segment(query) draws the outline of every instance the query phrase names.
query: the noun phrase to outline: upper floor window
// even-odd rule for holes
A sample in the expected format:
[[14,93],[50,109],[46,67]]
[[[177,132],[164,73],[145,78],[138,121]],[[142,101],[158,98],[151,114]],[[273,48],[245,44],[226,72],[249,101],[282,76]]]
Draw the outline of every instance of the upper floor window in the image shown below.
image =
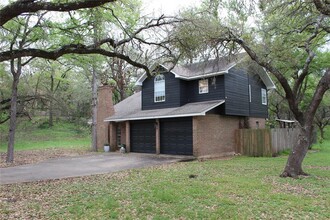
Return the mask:
[[161,74],[158,74],[154,79],[154,102],[164,102],[165,100],[165,76]]
[[262,88],[261,91],[261,99],[263,100],[261,100],[263,105],[267,105],[267,90]]
[[199,94],[208,93],[209,89],[208,84],[208,79],[202,79],[204,80],[199,80]]

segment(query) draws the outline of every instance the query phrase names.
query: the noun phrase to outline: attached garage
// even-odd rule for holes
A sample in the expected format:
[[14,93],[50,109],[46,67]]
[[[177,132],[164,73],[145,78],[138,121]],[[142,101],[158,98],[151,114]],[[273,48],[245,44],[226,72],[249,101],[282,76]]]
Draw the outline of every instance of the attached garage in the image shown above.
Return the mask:
[[185,118],[180,118],[160,119],[160,154],[186,155],[193,155],[193,140],[192,121],[192,117],[183,117]]
[[139,121],[131,121],[130,124],[130,141],[131,145],[130,147],[132,152],[147,153],[156,153],[156,139],[155,124],[155,120],[143,120]]

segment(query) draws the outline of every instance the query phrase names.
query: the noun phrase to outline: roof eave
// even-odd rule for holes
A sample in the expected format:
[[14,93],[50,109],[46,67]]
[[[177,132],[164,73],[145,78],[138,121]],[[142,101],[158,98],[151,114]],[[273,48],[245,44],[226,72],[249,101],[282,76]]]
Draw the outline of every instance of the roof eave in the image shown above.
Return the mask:
[[271,90],[276,89],[276,86],[267,72],[265,68],[263,68],[264,72],[264,74],[260,73],[259,74],[260,77],[266,86],[267,90]]
[[220,75],[223,75],[228,73],[230,69],[236,66],[238,62],[236,62],[230,66],[225,70],[216,72],[212,72],[207,74],[201,75],[190,77],[188,77],[182,76],[172,71],[171,72],[175,75],[175,79],[176,78],[187,80],[191,80],[200,79],[204,78],[209,77]]
[[217,103],[210,107],[206,109],[201,112],[197,113],[184,114],[170,115],[149,116],[143,117],[130,117],[118,119],[105,118],[104,122],[119,122],[135,120],[144,120],[153,119],[172,118],[184,117],[201,116],[205,116],[207,112],[219,106],[225,102],[225,100],[220,101],[222,102]]
[[227,69],[226,71],[217,72],[213,73],[209,73],[204,75],[200,75],[191,77],[182,76],[172,71],[171,71],[175,76],[175,78],[187,80],[192,80],[205,78],[219,75],[223,75],[227,73],[228,73]]
[[[148,76],[146,72],[144,72],[138,79],[135,84],[135,86],[142,86],[143,82]],[[150,69],[150,72],[152,72],[159,66],[160,66],[166,69],[167,70],[169,69],[167,68],[163,65],[158,63],[156,63],[152,65]]]

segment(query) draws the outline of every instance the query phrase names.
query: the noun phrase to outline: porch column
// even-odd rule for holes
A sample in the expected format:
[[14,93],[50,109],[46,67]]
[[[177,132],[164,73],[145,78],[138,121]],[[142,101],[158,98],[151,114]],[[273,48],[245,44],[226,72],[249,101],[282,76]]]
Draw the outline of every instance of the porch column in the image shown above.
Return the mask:
[[155,125],[156,129],[155,128],[156,132],[156,154],[160,154],[160,126],[159,119],[156,119],[156,121]]
[[125,126],[126,132],[126,152],[129,153],[130,151],[130,125],[129,121],[126,121],[125,125],[127,126]]
[[116,130],[116,126],[115,122],[110,122],[109,125],[109,142],[111,151],[115,151],[117,145]]

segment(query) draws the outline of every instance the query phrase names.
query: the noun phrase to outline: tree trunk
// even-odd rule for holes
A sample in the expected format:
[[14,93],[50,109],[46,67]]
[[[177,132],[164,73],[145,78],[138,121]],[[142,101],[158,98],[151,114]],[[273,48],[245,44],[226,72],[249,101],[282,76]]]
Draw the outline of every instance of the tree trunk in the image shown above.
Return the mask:
[[53,106],[54,90],[54,78],[52,74],[51,76],[50,94],[49,107],[49,126],[52,127],[53,125]]
[[287,163],[283,172],[280,176],[283,177],[291,177],[296,178],[300,175],[309,175],[303,171],[302,166],[303,159],[304,159],[310,145],[312,137],[312,126],[310,125],[308,126],[301,127],[300,132],[298,139],[298,140],[294,146],[288,158]]
[[93,63],[92,76],[92,151],[97,151],[97,78],[95,65]]
[[12,91],[11,99],[10,114],[9,132],[8,139],[8,144],[6,162],[11,164],[14,160],[14,148],[15,134],[16,128],[17,110],[17,106],[18,86],[19,80],[21,73],[21,59],[18,59],[17,69],[15,72],[14,67],[14,61],[11,61],[11,71],[13,76]]

